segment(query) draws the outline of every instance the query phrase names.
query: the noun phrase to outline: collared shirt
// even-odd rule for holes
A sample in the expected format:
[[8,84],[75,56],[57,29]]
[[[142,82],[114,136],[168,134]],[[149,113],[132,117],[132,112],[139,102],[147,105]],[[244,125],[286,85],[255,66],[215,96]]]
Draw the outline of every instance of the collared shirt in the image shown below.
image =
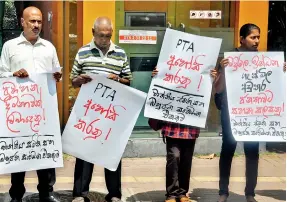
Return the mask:
[[33,45],[26,39],[22,33],[20,36],[14,39],[7,41],[3,46],[1,57],[0,73],[0,77],[12,77],[13,73],[23,68],[29,73],[40,73],[53,72],[53,68],[59,68],[60,66],[57,55],[56,50],[52,43],[39,37],[36,43]]
[[200,131],[200,129],[199,128],[181,124],[178,123],[166,122],[161,123],[163,124],[162,131],[161,130],[162,135],[172,138],[187,139],[194,139],[198,138]]
[[132,78],[131,70],[130,69],[127,56],[124,50],[118,46],[117,46],[111,42],[110,48],[104,56],[101,50],[97,48],[93,39],[90,43],[80,48],[75,58],[74,64],[71,73],[70,78],[73,79],[81,74],[102,74],[107,75],[112,73],[118,75],[119,77],[131,80]]

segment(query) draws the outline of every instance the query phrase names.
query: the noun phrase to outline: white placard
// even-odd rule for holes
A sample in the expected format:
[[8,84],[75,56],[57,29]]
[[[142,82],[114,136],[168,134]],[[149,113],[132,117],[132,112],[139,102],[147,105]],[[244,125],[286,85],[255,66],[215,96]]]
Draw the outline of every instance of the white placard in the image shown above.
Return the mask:
[[1,130],[0,141],[0,174],[43,169],[50,168],[63,167],[61,136],[58,109],[56,85],[55,81],[51,74],[38,74],[36,75],[31,75],[27,78],[23,79],[13,77],[0,79],[0,107],[2,114],[0,117],[0,126]]
[[136,44],[156,44],[157,42],[157,32],[155,31],[137,30],[119,30],[119,43]]
[[63,148],[64,152],[84,160],[104,167],[113,171],[117,168],[126,146],[142,107],[147,94],[137,90],[100,76],[95,75],[90,83],[84,84],[81,88],[65,129],[63,133]]
[[148,95],[144,113],[145,117],[155,118],[156,119],[204,128],[205,126],[209,105],[212,87],[212,83],[209,71],[215,67],[221,44],[222,39],[203,37],[169,29],[166,30],[157,66],[159,71],[158,75],[152,80]]
[[284,54],[283,52],[228,52],[224,54],[229,60],[229,65],[225,68],[228,105],[231,128],[233,135],[237,141],[286,141],[286,108],[285,104],[286,86],[286,76],[283,72]]

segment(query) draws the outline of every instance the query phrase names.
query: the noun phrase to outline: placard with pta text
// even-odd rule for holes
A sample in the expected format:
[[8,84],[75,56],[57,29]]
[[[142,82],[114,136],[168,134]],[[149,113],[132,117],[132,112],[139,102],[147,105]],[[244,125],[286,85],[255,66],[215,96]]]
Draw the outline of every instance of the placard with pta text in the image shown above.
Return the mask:
[[159,73],[152,81],[149,90],[144,113],[145,117],[171,122],[204,128],[205,127],[212,87],[212,79],[210,75],[210,70],[214,68],[216,64],[222,40],[222,39],[213,38],[198,36],[170,29],[167,29],[164,38],[157,66]]
[[93,76],[93,80],[86,84],[82,85],[74,106],[63,134],[63,148],[64,152],[86,161],[102,166],[110,170],[115,171],[117,168],[122,156],[137,119],[145,101],[146,93],[137,90],[119,83],[100,76]]

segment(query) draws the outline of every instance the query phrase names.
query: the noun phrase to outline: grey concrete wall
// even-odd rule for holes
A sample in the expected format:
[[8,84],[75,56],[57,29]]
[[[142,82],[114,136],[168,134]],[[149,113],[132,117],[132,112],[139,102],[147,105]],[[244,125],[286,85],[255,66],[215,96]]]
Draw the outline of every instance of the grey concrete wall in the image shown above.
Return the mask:
[[[136,157],[155,157],[164,156],[166,155],[166,151],[165,146],[166,146],[161,138],[141,138],[139,139],[130,139],[126,147],[123,157],[133,158]],[[214,153],[219,154],[221,149],[222,140],[221,137],[199,137],[196,142],[195,150],[194,154],[209,154]],[[240,154],[244,154],[243,144],[242,142],[238,142],[237,146],[236,153]],[[260,152],[265,152],[266,150],[266,144],[267,143],[264,142],[260,143]]]

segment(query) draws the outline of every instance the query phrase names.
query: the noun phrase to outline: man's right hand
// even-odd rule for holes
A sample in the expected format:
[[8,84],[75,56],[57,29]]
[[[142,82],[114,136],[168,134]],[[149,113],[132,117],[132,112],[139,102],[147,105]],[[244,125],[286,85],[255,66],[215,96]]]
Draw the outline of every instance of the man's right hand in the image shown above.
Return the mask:
[[158,73],[157,65],[152,72],[152,76],[150,77],[153,77],[157,75]]
[[92,79],[90,76],[83,74],[78,76],[74,79],[73,80],[73,86],[78,87],[79,87],[83,84],[85,84],[93,80]]
[[13,75],[14,77],[25,78],[29,76],[28,72],[24,69],[23,68],[13,73]]

